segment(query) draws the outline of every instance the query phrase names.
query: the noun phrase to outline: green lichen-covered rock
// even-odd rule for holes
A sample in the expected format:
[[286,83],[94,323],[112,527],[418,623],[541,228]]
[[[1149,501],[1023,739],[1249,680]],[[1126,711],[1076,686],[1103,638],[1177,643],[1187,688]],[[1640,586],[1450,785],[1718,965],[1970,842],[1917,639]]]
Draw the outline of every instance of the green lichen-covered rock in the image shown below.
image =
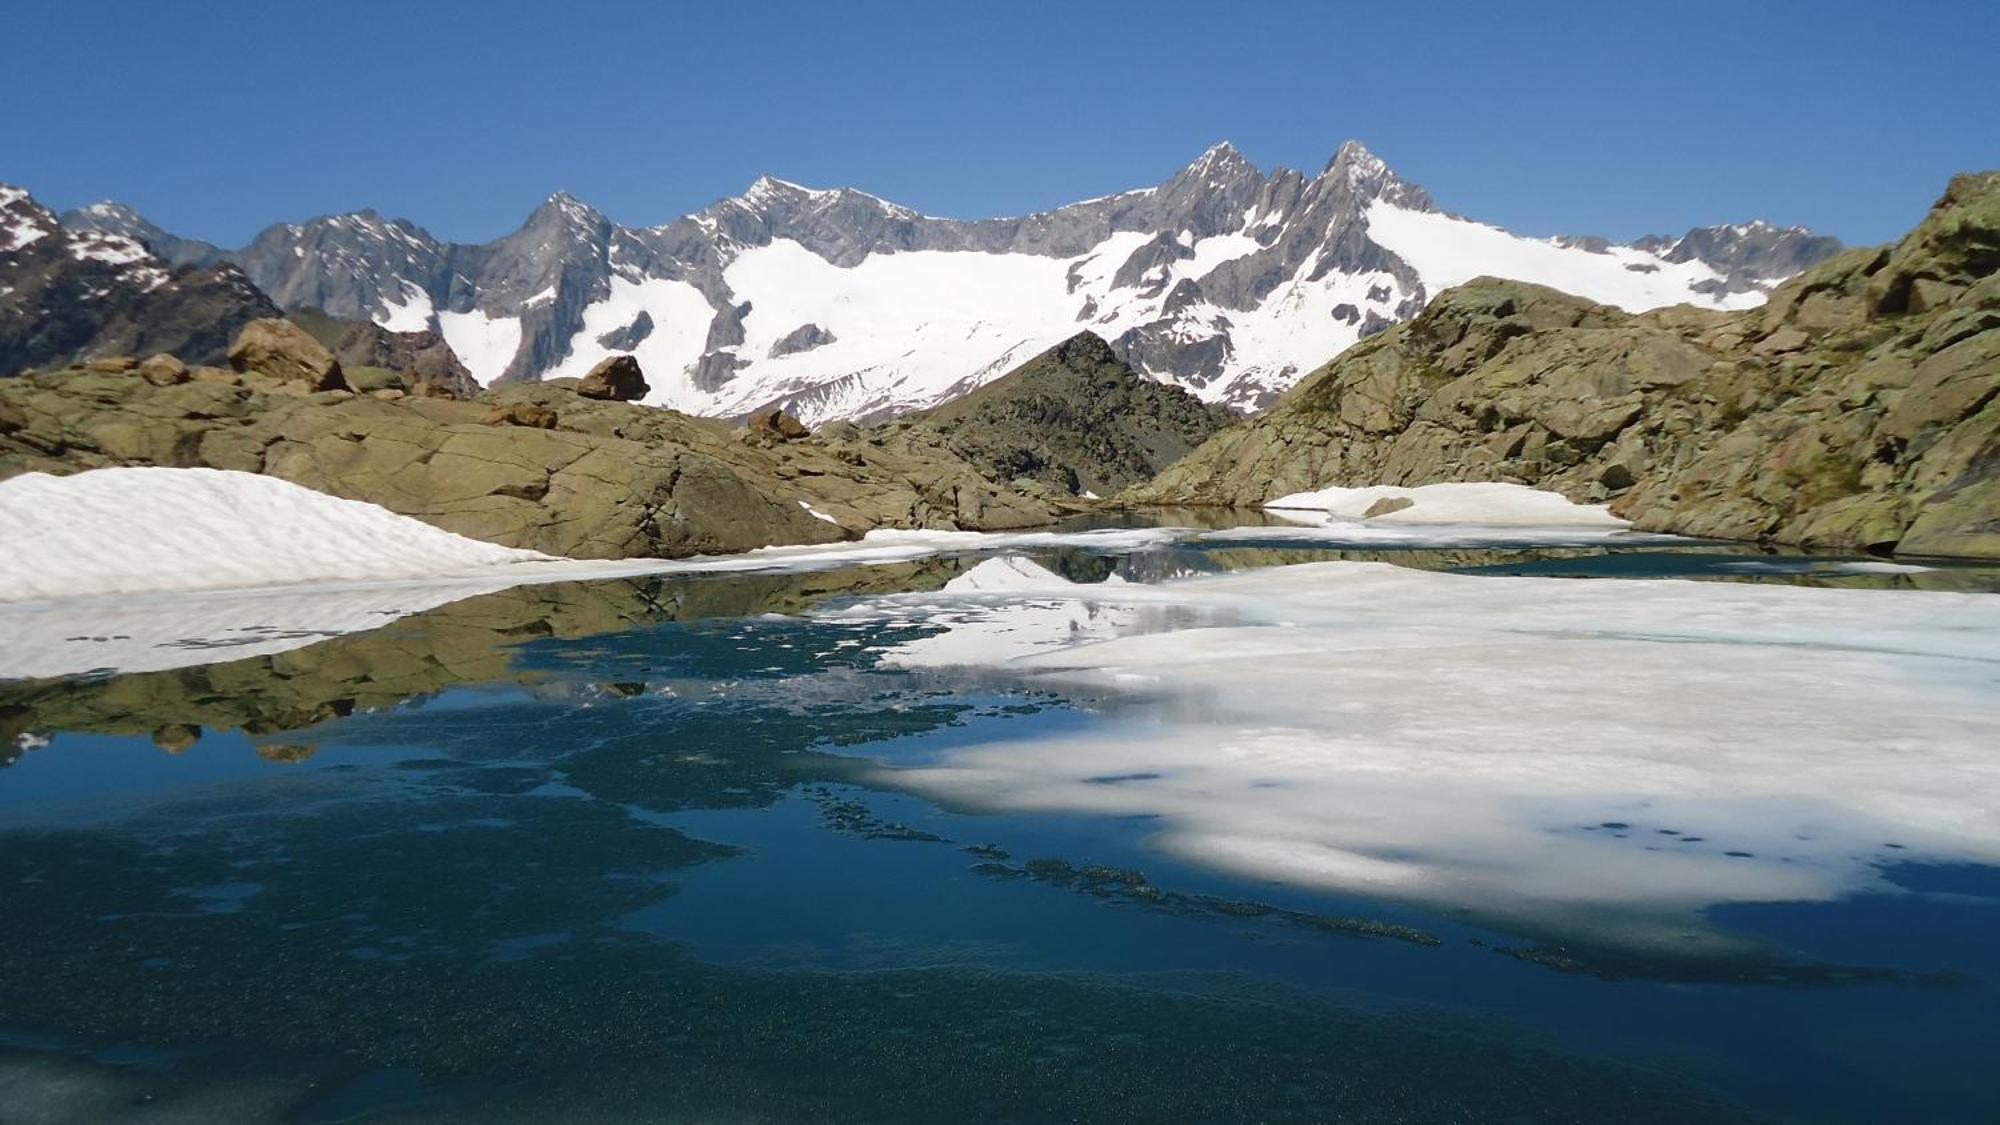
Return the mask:
[[1843,548],[2000,558],[2000,286],[2000,171],[1957,176],[1920,226],[1893,246],[1843,253],[1785,283],[1762,308],[1729,313],[1674,307],[1635,316],[1527,283],[1482,278],[1443,293],[1418,318],[1358,345],[1308,377],[1265,415],[1236,424],[1122,499],[1127,503],[1253,505],[1287,493],[1334,484],[1419,484],[1443,481],[1508,481],[1557,490],[1579,501],[1606,501],[1641,528]]

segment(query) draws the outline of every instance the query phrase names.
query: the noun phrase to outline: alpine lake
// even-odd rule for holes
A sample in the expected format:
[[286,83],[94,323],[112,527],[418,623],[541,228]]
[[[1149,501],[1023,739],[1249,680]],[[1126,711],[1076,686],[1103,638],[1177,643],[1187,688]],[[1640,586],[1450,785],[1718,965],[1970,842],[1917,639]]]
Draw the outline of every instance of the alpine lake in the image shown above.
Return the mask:
[[[1928,563],[1923,569],[1648,537],[1570,543],[1305,541],[1251,513],[1201,515],[1228,535],[1136,537],[1154,524],[1188,525],[1187,512],[918,558],[548,583],[477,593],[369,629],[263,640],[255,654],[189,637],[173,666],[0,681],[0,1120],[49,1121],[2000,1121],[2000,869],[1987,851],[1856,828],[1814,890],[1637,784],[1606,812],[1550,799],[1534,806],[1532,862],[1486,844],[1425,866],[1433,837],[1464,833],[1490,815],[1479,772],[1425,790],[1421,805],[1369,809],[1399,828],[1378,838],[1349,804],[1306,806],[1345,819],[1342,851],[1417,877],[1349,875],[1270,841],[1234,848],[1260,817],[1254,787],[1218,807],[1209,781],[1171,789],[1178,759],[1147,747],[1194,738],[1211,704],[1079,678],[895,658],[1008,610],[1005,589],[955,597],[955,583],[996,557],[1082,589],[1153,589],[1316,563],[1384,563],[1495,589],[1512,575],[1557,580],[1543,591],[1750,588],[1893,591],[1902,604],[1950,596],[1969,605],[2000,592],[2000,568]],[[1668,922],[1645,894],[1517,890],[1539,872],[1579,888],[1626,878],[1610,865],[1707,857],[1675,867]],[[1106,628],[1129,644],[1244,623],[1228,604],[1155,607]],[[1967,730],[2000,730],[2000,651],[1952,663]],[[1047,747],[1124,746],[1110,766],[1063,751],[1074,784],[996,783]],[[1550,753],[1587,745],[1630,714],[1535,721]],[[1972,792],[1962,839],[1993,828],[1985,774],[1941,772],[1935,782]],[[1792,816],[1765,784],[1725,821],[1749,827]],[[1049,626],[1036,651],[1091,641],[1093,610]],[[1747,693],[1763,660],[1795,659],[1798,642],[1742,645]],[[117,603],[100,605],[88,632],[122,636]],[[1699,712],[1701,694],[1656,681],[1662,697]],[[1274,794],[1293,784],[1282,761],[1255,780]],[[1793,702],[1774,680],[1767,708],[1781,719]],[[1632,883],[1656,887],[1665,868],[1635,866]],[[1437,737],[1476,744],[1480,722]]]

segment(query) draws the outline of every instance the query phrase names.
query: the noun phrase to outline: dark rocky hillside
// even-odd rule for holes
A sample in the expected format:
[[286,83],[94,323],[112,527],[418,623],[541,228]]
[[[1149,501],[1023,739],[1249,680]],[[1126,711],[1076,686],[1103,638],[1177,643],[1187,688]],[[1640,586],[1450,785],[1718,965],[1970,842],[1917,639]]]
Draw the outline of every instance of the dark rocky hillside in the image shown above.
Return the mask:
[[930,431],[994,480],[1031,479],[1068,494],[1108,495],[1150,478],[1237,418],[1227,409],[1202,402],[1186,391],[1138,376],[1099,336],[1085,331],[997,380],[913,419],[915,427]]
[[253,319],[278,315],[278,309],[234,265],[172,267],[131,237],[91,230],[64,230],[54,214],[19,189],[0,184],[0,376],[99,357],[170,352],[196,363],[219,362],[237,330]]

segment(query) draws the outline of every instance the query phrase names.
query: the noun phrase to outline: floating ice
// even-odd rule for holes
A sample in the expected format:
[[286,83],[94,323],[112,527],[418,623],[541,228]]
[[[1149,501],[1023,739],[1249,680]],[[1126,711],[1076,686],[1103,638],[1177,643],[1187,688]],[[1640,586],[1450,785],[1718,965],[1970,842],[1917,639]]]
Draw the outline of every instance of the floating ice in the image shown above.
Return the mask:
[[[1474,913],[1519,929],[1694,954],[1733,947],[1701,914],[1720,901],[1821,900],[1880,884],[1876,865],[1898,859],[2000,860],[2000,597],[1943,593],[1820,589],[1685,582],[1454,576],[1364,563],[1320,563],[1148,586],[1068,586],[1055,577],[1008,592],[893,598],[839,612],[892,614],[943,627],[891,650],[890,663],[932,669],[971,666],[1047,688],[1135,694],[1149,705],[1092,735],[961,749],[936,766],[884,771],[889,782],[973,806],[1154,816],[1160,849],[1242,874]],[[1148,774],[1148,780],[1106,787],[1090,778]],[[1244,624],[1202,624],[1224,614]]]

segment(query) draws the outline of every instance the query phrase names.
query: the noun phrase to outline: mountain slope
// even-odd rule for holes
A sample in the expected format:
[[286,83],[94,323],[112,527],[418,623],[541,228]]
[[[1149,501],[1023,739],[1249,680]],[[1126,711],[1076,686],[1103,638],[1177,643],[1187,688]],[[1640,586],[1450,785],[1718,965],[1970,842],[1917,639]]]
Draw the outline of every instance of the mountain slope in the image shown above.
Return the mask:
[[1895,246],[1847,252],[1783,284],[1763,308],[1724,313],[1677,306],[1637,316],[1534,285],[1484,278],[1444,293],[1414,320],[1350,350],[1310,376],[1268,413],[1228,429],[1125,499],[1135,503],[1248,505],[1326,485],[1415,485],[1446,481],[1512,481],[1560,491],[1578,501],[1610,501],[1613,510],[1645,529],[1908,553],[2000,557],[2000,171],[1957,177],[1923,222]]
[[1222,407],[1203,403],[1185,390],[1138,377],[1095,333],[1080,333],[1005,376],[913,418],[914,428],[939,435],[945,445],[997,482],[1029,477],[1066,493],[1108,495],[1149,478],[1228,424],[1234,416]]
[[131,237],[92,230],[69,230],[24,191],[0,183],[0,375],[94,357],[172,352],[193,363],[219,363],[235,331],[250,320],[279,314],[277,308],[233,265],[171,267]]
[[[1447,214],[1358,143],[1348,142],[1315,177],[1282,168],[1266,175],[1229,144],[1216,145],[1164,183],[1017,218],[965,220],[934,218],[853,189],[817,190],[763,176],[743,194],[659,227],[622,228],[566,194],[551,196],[516,233],[482,246],[441,242],[416,226],[366,211],[271,227],[229,257],[287,309],[306,305],[403,330],[437,328],[481,382],[578,375],[609,353],[630,352],[653,374],[654,402],[696,413],[736,416],[778,402],[808,420],[874,418],[935,405],[998,376],[1082,329],[1097,333],[1139,372],[1240,410],[1269,402],[1313,364],[1416,312],[1441,289],[1487,272],[1535,280],[1636,310],[1683,301],[1719,308],[1756,304],[1775,280],[1836,251],[1836,241],[1754,222],[1617,245],[1593,238],[1526,239]],[[84,209],[119,216],[127,231],[144,222],[111,205]]]

